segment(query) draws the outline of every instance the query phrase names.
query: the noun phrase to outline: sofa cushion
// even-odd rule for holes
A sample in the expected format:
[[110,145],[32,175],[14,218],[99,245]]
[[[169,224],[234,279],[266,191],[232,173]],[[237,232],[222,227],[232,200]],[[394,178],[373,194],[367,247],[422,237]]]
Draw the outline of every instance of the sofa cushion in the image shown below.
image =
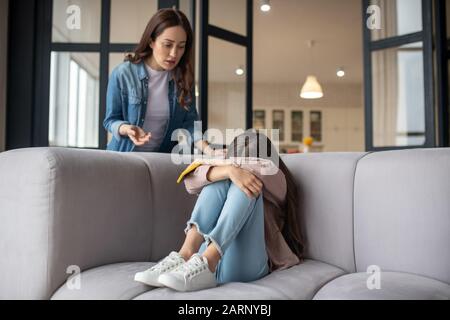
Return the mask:
[[276,271],[261,279],[250,283],[237,283],[237,282],[225,284],[212,289],[184,293],[178,292],[168,288],[158,288],[139,295],[134,299],[141,300],[169,300],[173,299],[180,300],[258,300],[293,299],[298,300],[303,299],[310,300],[319,289],[326,283],[345,273],[342,269],[336,267],[322,262],[311,260],[306,260],[301,264],[282,271]]
[[282,158],[292,175],[297,185],[299,204],[298,213],[306,240],[306,248],[305,257],[325,262],[341,268],[349,273],[356,271],[354,255],[353,220],[353,195],[355,171],[359,160],[364,157],[367,153],[305,153],[284,155]]
[[64,283],[54,294],[51,299],[54,300],[129,300],[141,294],[155,288],[134,281],[134,277],[135,273],[146,270],[151,267],[155,263],[143,262],[136,263],[122,263],[106,265],[81,272],[80,277],[80,290],[71,289]]
[[450,284],[450,199],[449,195],[450,185],[450,148],[424,149],[378,152],[368,155],[359,161],[355,178],[354,235],[357,272],[365,272],[369,266],[376,265],[382,270],[419,274]]
[[367,283],[370,276],[368,273],[355,273],[342,276],[328,283],[314,296],[314,300],[410,300],[423,300],[450,299],[450,286],[446,283],[422,276],[407,273],[391,272],[381,272],[379,277],[380,281],[380,289],[369,289]]

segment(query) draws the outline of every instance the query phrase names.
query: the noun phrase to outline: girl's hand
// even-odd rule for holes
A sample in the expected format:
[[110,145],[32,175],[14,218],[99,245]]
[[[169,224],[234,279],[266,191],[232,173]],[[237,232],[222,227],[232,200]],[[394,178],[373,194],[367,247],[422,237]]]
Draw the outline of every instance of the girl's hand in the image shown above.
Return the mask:
[[263,183],[255,175],[248,171],[234,166],[228,166],[229,170],[228,175],[230,180],[237,186],[250,198],[259,196],[263,187]]
[[137,126],[131,125],[127,125],[124,129],[125,133],[132,141],[136,146],[141,146],[149,142],[151,137],[151,133],[150,132],[146,133],[143,129]]

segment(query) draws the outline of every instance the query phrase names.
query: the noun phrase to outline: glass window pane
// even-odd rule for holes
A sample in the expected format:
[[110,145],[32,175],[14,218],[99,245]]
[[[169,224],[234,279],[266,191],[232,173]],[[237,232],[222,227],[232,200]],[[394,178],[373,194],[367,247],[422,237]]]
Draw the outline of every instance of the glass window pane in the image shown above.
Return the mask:
[[284,115],[284,111],[282,110],[273,110],[272,116],[272,120],[273,124],[272,125],[272,129],[278,129],[279,131],[279,139],[280,141],[284,141],[285,140],[284,136],[285,128]]
[[98,148],[99,120],[99,53],[51,52],[51,59],[50,90],[49,123],[49,145],[53,146],[89,148]]
[[311,111],[310,114],[310,135],[313,139],[314,142],[321,142],[322,140],[322,115],[321,111]]
[[190,23],[192,28],[194,29],[194,25],[192,20],[193,14],[193,10],[192,1],[190,0],[179,0],[179,10],[183,12],[186,16],[188,19]]
[[370,0],[371,5],[377,5],[380,9],[380,29],[376,29],[372,30],[372,40],[377,40],[385,38],[407,34],[422,31],[422,0]]
[[111,74],[115,67],[116,67],[122,63],[123,62],[124,62],[125,57],[125,53],[113,53],[109,54],[109,75],[111,75]]
[[246,18],[247,10],[246,5],[247,1],[239,0],[210,0],[209,7],[209,22],[210,24],[221,28],[230,31],[243,35],[247,35],[246,28]]
[[157,11],[157,0],[111,0],[110,38],[110,43],[137,43],[139,42],[146,27],[150,19]]
[[[209,72],[208,95],[208,129],[212,128],[220,130],[225,139],[226,129],[246,129],[246,48],[238,45],[215,38],[209,36]],[[240,67],[243,73],[239,76],[236,72]],[[224,144],[228,141],[215,141],[220,144]]]
[[292,111],[291,116],[291,142],[296,143],[302,143],[303,139],[303,112],[301,111]]
[[392,146],[417,146],[425,144],[425,111],[423,58],[422,43],[420,42],[400,47],[372,52],[372,71],[373,77],[372,81],[373,125],[373,143],[375,147]]
[[53,0],[53,7],[52,42],[69,43],[100,43],[101,12],[101,0]]
[[265,116],[266,114],[264,110],[254,110],[253,115],[253,128],[256,129],[266,129],[266,123]]

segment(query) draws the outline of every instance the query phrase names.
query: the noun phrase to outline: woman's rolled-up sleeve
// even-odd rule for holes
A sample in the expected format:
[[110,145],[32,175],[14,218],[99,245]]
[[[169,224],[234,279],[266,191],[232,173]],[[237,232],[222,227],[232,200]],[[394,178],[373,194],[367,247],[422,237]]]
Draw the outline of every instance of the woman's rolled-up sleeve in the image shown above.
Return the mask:
[[193,144],[194,143],[195,145],[198,141],[202,140],[202,135],[200,131],[200,134],[195,135],[195,122],[200,120],[198,114],[195,104],[196,103],[192,103],[188,108],[189,108],[188,112],[187,112],[184,120],[182,126],[184,129],[188,130],[191,136]]
[[122,124],[130,124],[129,122],[124,120],[123,115],[122,109],[121,90],[118,78],[118,72],[116,68],[111,75],[108,84],[106,102],[106,112],[105,117],[103,123],[104,128],[108,131],[114,136],[117,141],[121,141],[122,137],[120,134],[119,129]]

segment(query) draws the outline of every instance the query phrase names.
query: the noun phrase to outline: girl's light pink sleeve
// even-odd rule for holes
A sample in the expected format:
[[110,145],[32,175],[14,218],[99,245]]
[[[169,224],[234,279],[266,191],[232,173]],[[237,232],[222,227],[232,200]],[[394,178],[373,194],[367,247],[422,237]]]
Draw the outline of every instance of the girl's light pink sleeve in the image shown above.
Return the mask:
[[207,179],[207,174],[209,170],[212,166],[210,165],[201,165],[192,172],[189,174],[184,178],[184,182],[186,189],[189,194],[199,194],[204,186],[213,183]]

